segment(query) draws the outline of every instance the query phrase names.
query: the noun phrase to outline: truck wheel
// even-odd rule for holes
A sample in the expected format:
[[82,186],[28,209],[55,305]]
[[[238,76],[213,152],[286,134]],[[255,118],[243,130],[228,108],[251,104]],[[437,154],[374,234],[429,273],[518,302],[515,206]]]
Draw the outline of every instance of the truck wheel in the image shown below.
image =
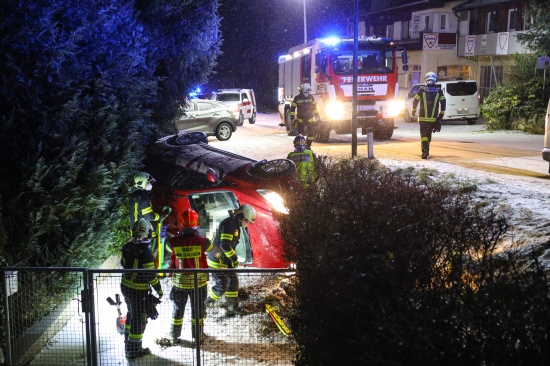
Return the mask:
[[216,128],[215,135],[217,139],[221,141],[225,141],[229,139],[232,135],[232,129],[229,123],[225,122],[223,122]]
[[374,139],[381,140],[388,140],[392,137],[394,128],[394,124],[393,120],[388,122],[387,122],[383,125],[379,125],[374,128],[373,135]]
[[477,119],[468,119],[467,122],[469,125],[473,125],[477,123]]
[[285,120],[286,130],[288,134],[288,136],[296,136],[297,134],[297,130],[296,126],[291,125],[290,109],[286,109],[285,112]]
[[240,112],[239,115],[237,123],[238,126],[242,126],[244,123],[244,117],[242,112]]
[[255,124],[256,120],[256,113],[257,112],[253,111],[251,117],[249,119],[249,123],[251,124]]
[[330,130],[322,129],[324,130],[319,131],[318,130],[314,136],[314,141],[317,142],[324,143],[328,142],[330,134]]

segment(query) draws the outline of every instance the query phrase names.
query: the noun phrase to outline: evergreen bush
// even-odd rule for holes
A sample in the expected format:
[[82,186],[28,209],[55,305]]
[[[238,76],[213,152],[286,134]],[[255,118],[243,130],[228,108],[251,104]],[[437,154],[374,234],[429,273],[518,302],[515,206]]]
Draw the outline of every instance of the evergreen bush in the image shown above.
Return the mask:
[[540,266],[520,266],[519,256],[515,250],[502,251],[500,246],[509,226],[504,213],[496,203],[476,199],[476,185],[467,181],[458,181],[453,177],[437,180],[431,173],[388,168],[367,159],[356,159],[334,162],[325,157],[319,157],[317,167],[318,183],[304,192],[301,199],[290,203],[289,215],[283,218],[281,231],[287,244],[286,256],[297,266],[296,312],[291,325],[301,350],[297,365],[462,365],[547,364],[550,359],[546,341],[550,328],[550,300],[546,278]]

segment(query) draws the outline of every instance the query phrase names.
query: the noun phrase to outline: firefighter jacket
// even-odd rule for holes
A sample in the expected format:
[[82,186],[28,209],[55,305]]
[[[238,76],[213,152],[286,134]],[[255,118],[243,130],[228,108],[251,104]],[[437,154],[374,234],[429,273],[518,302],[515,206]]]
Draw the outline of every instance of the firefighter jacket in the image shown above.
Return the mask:
[[[124,269],[156,269],[153,256],[150,249],[150,240],[139,242],[133,239],[122,246],[122,253],[121,264]],[[134,290],[145,291],[149,291],[151,285],[160,296],[162,292],[161,286],[156,273],[152,272],[147,273],[133,272],[127,272],[122,274],[121,286],[124,286]]]
[[299,123],[304,121],[310,123],[315,121],[314,116],[317,111],[317,105],[315,100],[312,94],[310,94],[306,97],[303,93],[299,93],[293,100],[291,107],[291,118],[297,117]]
[[[198,234],[197,230],[191,228],[187,228],[180,231],[179,235],[171,238],[169,242],[172,250],[171,263],[171,268],[179,269],[208,268],[205,251],[211,245],[210,240]],[[194,273],[173,273],[173,286],[180,289],[194,289]],[[197,273],[198,284],[198,288],[206,286],[208,281],[208,273]]]
[[446,102],[444,94],[442,90],[436,86],[425,85],[427,86],[420,87],[414,98],[412,108],[412,113],[416,114],[417,105],[420,104],[418,115],[418,122],[435,122],[438,117],[443,117],[446,107]]
[[300,151],[295,151],[288,154],[287,159],[292,160],[296,166],[297,176],[301,183],[307,188],[315,179],[315,174],[314,170],[315,164],[315,154],[309,149],[307,149],[302,152]]
[[160,216],[158,213],[153,212],[153,209],[151,205],[151,201],[150,194],[148,191],[141,189],[131,191],[129,200],[129,209],[130,227],[132,228],[134,223],[138,221],[141,217],[151,222],[158,221]]
[[223,220],[220,224],[213,243],[210,248],[207,248],[207,262],[209,267],[214,268],[229,268],[238,267],[239,262],[235,249],[239,241],[241,228],[237,217],[231,213],[229,217]]

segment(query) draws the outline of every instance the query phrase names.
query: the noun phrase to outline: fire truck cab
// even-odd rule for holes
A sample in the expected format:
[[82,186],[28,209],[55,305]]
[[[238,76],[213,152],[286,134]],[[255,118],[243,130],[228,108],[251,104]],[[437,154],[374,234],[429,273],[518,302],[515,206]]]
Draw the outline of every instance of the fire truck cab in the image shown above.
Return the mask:
[[[296,135],[296,128],[290,124],[290,111],[292,100],[298,93],[298,87],[304,83],[309,83],[318,106],[319,116],[315,123],[319,123],[315,137],[316,142],[327,142],[331,129],[340,134],[352,133],[352,115],[354,76],[353,58],[354,54],[354,39],[315,39],[290,49],[288,54],[279,58],[279,84],[278,93],[280,118],[289,135]],[[394,128],[394,119],[403,111],[404,102],[397,98],[398,84],[398,68],[396,54],[396,46],[388,38],[360,37],[358,41],[357,64],[357,127],[362,129],[362,134],[367,134],[367,128],[372,127],[374,138],[384,140],[391,138]],[[408,69],[406,52],[402,50],[403,71]]]

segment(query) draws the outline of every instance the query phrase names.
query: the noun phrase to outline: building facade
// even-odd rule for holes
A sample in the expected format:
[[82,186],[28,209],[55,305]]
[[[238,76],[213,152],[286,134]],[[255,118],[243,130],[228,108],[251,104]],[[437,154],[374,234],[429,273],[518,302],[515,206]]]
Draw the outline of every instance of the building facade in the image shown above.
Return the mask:
[[404,0],[371,0],[367,11],[363,11],[359,16],[359,36],[378,36],[392,38],[397,45],[407,50],[408,54],[409,71],[399,77],[400,94],[404,95],[414,84],[423,82],[423,75],[429,71],[435,71],[440,80],[477,80],[481,99],[487,96],[493,87],[505,81],[510,66],[516,53],[531,53],[517,41],[517,34],[526,31],[528,26],[525,16],[528,1],[497,0],[440,1],[434,0],[408,1]]

